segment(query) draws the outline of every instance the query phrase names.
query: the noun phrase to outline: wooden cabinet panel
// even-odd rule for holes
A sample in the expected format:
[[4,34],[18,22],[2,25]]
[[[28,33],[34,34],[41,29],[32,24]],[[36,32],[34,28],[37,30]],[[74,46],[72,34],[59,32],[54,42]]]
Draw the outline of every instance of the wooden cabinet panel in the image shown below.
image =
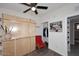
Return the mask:
[[24,55],[30,52],[30,42],[29,38],[24,38],[16,40],[16,55]]
[[28,33],[29,29],[29,26],[28,25],[30,24],[26,23],[24,27],[25,28],[23,32],[24,32],[25,37],[28,37],[29,35],[29,31]]
[[22,53],[23,49],[22,51],[23,48],[22,43],[22,39],[17,39],[16,42],[16,55],[18,56],[19,55],[23,55],[23,51]]
[[30,52],[29,50],[30,46],[29,48],[30,43],[28,39],[29,38],[26,38],[22,39],[22,48],[23,52],[22,50],[23,55],[25,55]]
[[35,36],[35,32],[36,28],[35,30],[35,24],[29,24],[29,36],[32,37],[30,36]]
[[31,32],[32,36],[35,36],[35,32],[36,28],[35,30],[35,24],[31,24],[32,29]]
[[14,40],[9,41],[3,42],[3,55],[8,56],[14,56],[15,54],[15,45],[13,44],[15,44]]
[[31,44],[30,42],[30,48],[31,52],[35,50],[36,46],[35,48],[35,37],[31,37],[30,40]]
[[30,40],[28,36],[25,41],[26,43],[26,52],[29,53],[30,53]]

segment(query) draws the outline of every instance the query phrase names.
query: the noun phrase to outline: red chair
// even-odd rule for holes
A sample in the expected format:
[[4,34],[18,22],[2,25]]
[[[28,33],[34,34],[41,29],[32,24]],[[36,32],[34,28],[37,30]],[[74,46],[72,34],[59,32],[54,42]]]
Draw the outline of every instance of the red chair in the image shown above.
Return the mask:
[[39,48],[44,48],[45,46],[44,41],[43,43],[42,38],[39,34],[37,37],[36,35],[36,46]]

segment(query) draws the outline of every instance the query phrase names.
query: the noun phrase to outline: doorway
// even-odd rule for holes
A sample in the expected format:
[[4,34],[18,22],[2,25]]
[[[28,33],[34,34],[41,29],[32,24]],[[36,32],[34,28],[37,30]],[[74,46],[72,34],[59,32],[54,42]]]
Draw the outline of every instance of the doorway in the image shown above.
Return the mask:
[[47,48],[48,48],[48,22],[44,22],[43,25],[43,39]]
[[[68,44],[68,46],[71,46],[67,48],[71,50],[69,52],[68,50],[68,55],[71,56],[79,56],[79,15],[76,16],[73,16],[68,18],[69,21],[70,19],[70,27],[69,25],[70,29],[70,36],[69,40],[70,40]],[[70,44],[69,45],[69,43],[70,43]]]
[[74,30],[74,34],[75,34],[74,38],[75,40],[75,44],[79,44],[79,21],[78,23],[74,23],[74,28],[75,26]]

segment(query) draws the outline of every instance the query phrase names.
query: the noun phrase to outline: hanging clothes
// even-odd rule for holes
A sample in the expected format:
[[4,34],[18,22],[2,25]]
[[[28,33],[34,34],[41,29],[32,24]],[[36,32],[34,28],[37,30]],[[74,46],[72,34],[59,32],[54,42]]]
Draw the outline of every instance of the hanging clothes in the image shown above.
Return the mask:
[[43,35],[44,37],[48,37],[48,28],[47,27],[43,29]]

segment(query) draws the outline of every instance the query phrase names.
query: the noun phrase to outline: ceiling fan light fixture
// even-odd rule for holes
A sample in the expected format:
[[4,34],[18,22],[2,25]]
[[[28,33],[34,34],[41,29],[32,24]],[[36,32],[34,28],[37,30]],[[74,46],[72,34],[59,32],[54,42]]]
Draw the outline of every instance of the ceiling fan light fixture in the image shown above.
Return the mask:
[[36,9],[41,9],[45,10],[48,9],[48,6],[37,6],[37,3],[29,3],[31,4],[25,3],[20,3],[22,4],[29,7],[29,8],[22,12],[25,13],[31,10],[32,11],[36,14],[38,14],[38,10]]
[[32,7],[31,10],[34,11],[37,9],[34,7]]

